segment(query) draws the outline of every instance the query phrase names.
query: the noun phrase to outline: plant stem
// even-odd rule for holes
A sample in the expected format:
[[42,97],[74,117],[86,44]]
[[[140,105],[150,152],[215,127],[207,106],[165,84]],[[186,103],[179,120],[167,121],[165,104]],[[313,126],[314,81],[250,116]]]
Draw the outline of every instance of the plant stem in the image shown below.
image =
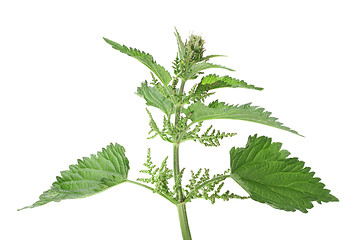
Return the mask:
[[[177,207],[180,224],[183,240],[192,240],[189,226],[188,221],[186,209],[186,203],[184,203],[183,191],[181,183],[180,173],[179,156],[179,146],[182,138],[182,134],[178,134],[173,145],[173,165],[175,185],[177,185],[177,200],[178,202]],[[184,90],[185,80],[182,80],[179,93],[180,99],[180,105],[177,106],[175,112],[175,126],[177,127],[180,118],[182,107],[182,97]]]
[[184,203],[182,204],[178,204],[177,207],[179,218],[183,240],[190,240],[192,239],[188,223],[188,221],[186,209],[186,204]]
[[[180,118],[181,111],[182,105],[182,101],[183,103],[182,97],[184,90],[185,82],[187,81],[183,80],[182,80],[179,92],[180,100],[180,105],[177,106],[175,110],[175,125],[177,125]],[[180,138],[179,141],[181,140]]]
[[183,196],[181,182],[180,175],[179,156],[179,145],[178,143],[174,143],[173,148],[173,164],[174,176],[175,184],[178,184],[177,197],[178,203],[181,203],[183,200]]
[[183,240],[192,240],[189,226],[188,221],[186,209],[186,204],[184,201],[183,196],[183,192],[181,184],[180,174],[179,159],[179,143],[174,143],[173,153],[174,161],[174,174],[175,184],[178,184],[177,191],[177,198],[178,202],[177,207],[180,224]]

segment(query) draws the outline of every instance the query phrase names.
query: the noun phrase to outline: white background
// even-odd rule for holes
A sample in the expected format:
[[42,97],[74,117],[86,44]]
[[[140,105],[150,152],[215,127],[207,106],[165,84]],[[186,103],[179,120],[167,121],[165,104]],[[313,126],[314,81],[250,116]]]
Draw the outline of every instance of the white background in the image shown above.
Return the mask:
[[[33,203],[41,193],[49,187],[59,173],[80,158],[96,152],[111,142],[118,142],[126,148],[131,167],[129,178],[136,179],[145,159],[147,147],[151,147],[154,161],[160,161],[167,155],[171,156],[171,145],[158,140],[147,140],[148,121],[143,100],[134,94],[141,82],[149,79],[149,71],[140,63],[114,50],[101,39],[103,37],[150,52],[158,62],[170,70],[177,48],[173,33],[175,25],[184,39],[191,33],[201,34],[206,40],[207,54],[226,54],[227,58],[217,58],[214,62],[236,69],[232,76],[265,88],[263,92],[241,89],[221,89],[216,96],[225,102],[241,104],[251,102],[270,111],[288,126],[307,136],[303,138],[284,131],[251,123],[225,120],[214,122],[216,129],[240,133],[233,138],[224,140],[220,148],[207,148],[197,143],[189,142],[181,145],[181,167],[195,170],[201,167],[210,167],[215,174],[229,167],[229,150],[232,146],[243,147],[249,134],[270,135],[274,141],[284,142],[283,147],[309,165],[341,202],[316,205],[308,214],[280,211],[252,200],[223,202],[213,205],[203,200],[195,200],[187,206],[193,239],[359,239],[358,225],[359,211],[359,127],[358,122],[360,66],[359,1],[126,1],[2,1],[0,5],[0,130],[1,170],[0,239],[29,239],[181,239],[176,208],[161,197],[135,185],[124,184],[89,198],[52,203],[34,209],[17,212],[16,209]],[[246,194],[228,178],[228,187],[237,193]],[[224,71],[216,71],[220,74],[229,74]]]

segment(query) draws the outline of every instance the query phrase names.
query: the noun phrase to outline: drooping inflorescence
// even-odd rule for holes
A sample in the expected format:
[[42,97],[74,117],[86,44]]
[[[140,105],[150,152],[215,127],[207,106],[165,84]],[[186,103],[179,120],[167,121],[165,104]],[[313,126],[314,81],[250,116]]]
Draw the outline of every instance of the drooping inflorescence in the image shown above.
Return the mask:
[[213,125],[211,125],[202,133],[200,133],[202,125],[203,122],[199,122],[193,129],[185,134],[183,139],[186,140],[190,140],[197,141],[202,144],[206,146],[213,146],[215,147],[220,146],[220,140],[221,140],[227,137],[232,137],[236,135],[238,133],[228,133],[213,129]]
[[210,200],[213,205],[217,199],[221,199],[225,201],[232,199],[246,199],[250,197],[240,196],[236,194],[232,193],[228,190],[227,191],[220,193],[224,185],[224,181],[229,177],[230,168],[221,174],[216,174],[210,177],[209,171],[211,170],[204,168],[206,169],[199,169],[196,173],[191,170],[191,177],[188,184],[186,185],[184,190],[186,195],[185,201],[190,201],[197,198],[202,198],[206,200]]
[[169,180],[174,177],[173,173],[174,172],[167,167],[167,158],[163,159],[159,168],[151,159],[150,150],[148,148],[147,159],[143,165],[148,169],[139,171],[150,176],[143,178],[138,178],[137,181],[153,185],[153,192],[160,194],[174,201],[177,201],[178,194],[178,190],[182,190],[184,194],[183,198],[185,202],[189,202],[193,199],[201,198],[210,201],[214,204],[217,198],[226,201],[233,199],[246,199],[250,197],[240,196],[229,191],[222,191],[224,184],[224,180],[229,177],[229,169],[223,173],[210,176],[209,169],[199,169],[197,172],[191,171],[191,176],[184,188],[182,185],[185,171],[184,167],[179,173],[179,177],[173,184],[169,184]]

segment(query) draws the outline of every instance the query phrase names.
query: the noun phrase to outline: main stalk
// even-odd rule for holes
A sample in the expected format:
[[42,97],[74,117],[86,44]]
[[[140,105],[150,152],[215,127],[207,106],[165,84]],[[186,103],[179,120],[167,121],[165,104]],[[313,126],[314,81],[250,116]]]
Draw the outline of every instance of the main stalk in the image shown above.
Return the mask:
[[178,143],[174,143],[173,154],[174,152],[174,174],[175,182],[178,186],[177,195],[178,201],[177,208],[180,224],[182,235],[184,240],[192,240],[191,236],[186,209],[186,204],[184,201],[183,193],[182,188],[180,176],[179,159],[179,145]]
[[192,239],[188,223],[188,221],[186,209],[186,203],[177,205],[177,208],[179,217],[180,225],[182,233],[183,239],[186,240],[190,240]]
[[[188,222],[188,219],[186,209],[186,204],[184,201],[184,199],[182,187],[180,174],[179,155],[179,148],[181,140],[181,139],[180,135],[176,137],[176,140],[173,146],[173,163],[174,177],[175,183],[177,186],[177,199],[178,201],[177,208],[179,219],[183,240],[190,240],[192,239]],[[175,115],[175,126],[177,126],[179,119],[180,119],[182,99],[180,100],[180,104],[177,108],[176,106]],[[185,82],[184,79],[181,83],[180,90],[180,96],[183,94]]]

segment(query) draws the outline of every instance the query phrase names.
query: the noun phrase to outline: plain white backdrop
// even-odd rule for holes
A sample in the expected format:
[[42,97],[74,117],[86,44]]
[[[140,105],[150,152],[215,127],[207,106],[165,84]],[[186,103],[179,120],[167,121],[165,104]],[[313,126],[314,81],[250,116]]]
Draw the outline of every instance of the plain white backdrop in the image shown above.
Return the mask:
[[[33,203],[43,191],[47,190],[61,170],[65,170],[79,158],[95,153],[111,142],[117,142],[125,147],[130,166],[129,179],[136,179],[145,160],[147,148],[152,147],[153,160],[158,162],[171,153],[172,146],[157,140],[146,140],[149,127],[144,101],[133,93],[143,80],[150,80],[149,71],[139,62],[114,50],[101,39],[104,37],[151,53],[157,62],[170,70],[177,48],[173,32],[176,25],[183,39],[192,33],[201,34],[206,40],[207,54],[225,54],[228,58],[216,58],[213,62],[236,69],[230,75],[265,88],[263,92],[241,89],[221,89],[216,96],[223,101],[236,104],[251,102],[271,112],[288,126],[307,136],[302,138],[287,132],[256,124],[237,121],[213,121],[217,129],[240,133],[233,138],[224,140],[220,148],[208,148],[193,142],[184,143],[180,149],[181,167],[196,170],[201,167],[210,167],[215,174],[229,167],[229,148],[245,146],[248,135],[256,133],[272,137],[274,141],[284,142],[283,147],[305,162],[339,199],[339,203],[315,204],[308,214],[284,212],[251,200],[233,200],[212,205],[208,201],[196,200],[188,205],[189,222],[194,240],[213,239],[359,239],[358,223],[359,213],[359,120],[360,12],[359,1],[103,1],[35,1],[0,1],[0,129],[1,171],[0,238],[5,240],[32,239],[158,239],[181,239],[176,208],[161,197],[135,185],[123,184],[89,198],[52,203],[38,208],[17,212],[16,209]],[[246,194],[228,178],[227,186],[236,193]],[[157,119],[161,119],[155,109],[151,109]],[[220,74],[229,74],[224,71],[215,71]]]

